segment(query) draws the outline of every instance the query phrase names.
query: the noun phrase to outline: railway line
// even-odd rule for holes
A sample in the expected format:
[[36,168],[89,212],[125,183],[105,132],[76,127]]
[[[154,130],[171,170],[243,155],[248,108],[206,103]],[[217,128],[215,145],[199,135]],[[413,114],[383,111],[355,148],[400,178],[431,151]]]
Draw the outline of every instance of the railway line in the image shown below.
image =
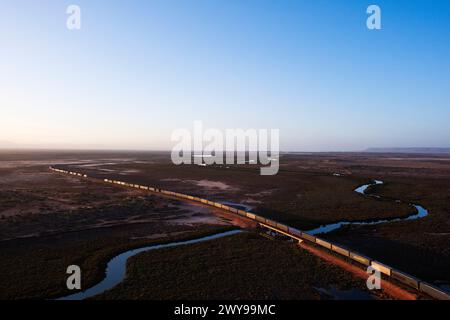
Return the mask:
[[189,195],[166,190],[157,187],[134,184],[116,180],[92,178],[82,173],[60,169],[53,167],[49,167],[50,171],[62,174],[69,175],[84,179],[104,183],[146,191],[183,200],[193,201],[216,208],[218,208],[237,215],[243,218],[252,220],[262,227],[280,234],[300,243],[307,243],[315,247],[338,256],[345,260],[355,263],[362,268],[366,268],[370,266],[377,270],[386,277],[397,282],[410,289],[421,293],[438,300],[450,300],[450,295],[439,288],[406,273],[389,266],[383,263],[335,243],[330,242],[308,233],[278,222],[255,214],[244,210],[240,210],[224,204]]

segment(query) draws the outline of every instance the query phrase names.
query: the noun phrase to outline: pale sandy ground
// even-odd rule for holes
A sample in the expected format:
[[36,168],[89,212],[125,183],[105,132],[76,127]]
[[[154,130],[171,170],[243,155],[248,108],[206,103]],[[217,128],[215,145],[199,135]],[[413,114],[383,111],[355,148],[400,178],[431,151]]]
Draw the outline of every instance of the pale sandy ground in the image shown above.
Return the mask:
[[174,178],[166,178],[168,179],[163,179],[160,181],[171,182],[178,182],[192,184],[198,187],[200,187],[206,190],[220,190],[227,191],[234,190],[236,191],[240,189],[220,181],[202,180],[185,180]]
[[[143,191],[118,188],[100,184],[88,187],[88,182],[82,179],[64,175],[60,175],[47,171],[50,161],[0,161],[2,168],[7,169],[0,173],[0,191],[7,195],[13,194],[17,202],[11,208],[9,205],[0,210],[0,214],[5,220],[9,217],[20,216],[24,219],[28,216],[36,216],[58,212],[76,212],[80,210],[96,208],[110,205],[125,198],[139,197],[148,194]],[[84,225],[75,228],[82,230],[88,229],[107,228],[124,225],[153,223],[158,224],[185,225],[191,227],[206,225],[232,225],[233,223],[242,224],[224,216],[217,210],[194,203],[185,203],[169,204],[165,201],[155,205],[156,214],[142,213],[135,214],[125,217],[100,219],[88,219]],[[52,233],[65,232],[53,227],[52,229],[32,230],[18,234],[14,238],[26,238],[39,236],[41,232]],[[229,189],[230,187],[223,183],[214,181],[200,180],[197,184],[203,188],[221,189]],[[88,203],[80,202],[77,197],[87,192],[106,196],[89,198]],[[89,160],[78,161],[82,166],[93,167],[101,166],[105,163],[93,162]],[[174,209],[172,213],[165,214],[157,213],[163,207]],[[57,163],[74,163],[76,159],[64,161],[58,160]],[[9,240],[13,238],[7,237],[1,240]],[[128,170],[134,172],[138,170]]]

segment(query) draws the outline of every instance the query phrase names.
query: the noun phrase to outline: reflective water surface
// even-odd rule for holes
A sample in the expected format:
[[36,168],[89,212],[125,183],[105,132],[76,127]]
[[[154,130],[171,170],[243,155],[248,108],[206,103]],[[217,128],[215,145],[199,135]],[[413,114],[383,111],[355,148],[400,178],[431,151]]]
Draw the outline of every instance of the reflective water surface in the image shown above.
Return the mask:
[[220,238],[237,234],[242,232],[242,230],[234,230],[225,232],[196,239],[184,241],[175,242],[164,244],[143,247],[141,248],[130,250],[116,256],[107,263],[106,278],[96,285],[84,291],[80,292],[58,299],[59,300],[80,300],[95,296],[107,290],[111,289],[124,280],[126,273],[126,263],[129,258],[138,254],[149,251],[154,250],[174,247],[193,244]]
[[[405,218],[382,219],[378,220],[368,221],[352,221],[354,222],[344,221],[324,225],[318,228],[308,231],[308,233],[314,235],[325,234],[336,230],[346,225],[373,225],[403,221],[415,220],[426,217],[428,215],[428,211],[423,207],[419,205],[411,204],[417,211],[417,214],[414,214]],[[366,190],[371,186],[378,185],[382,185],[383,181],[378,180],[374,180],[373,183],[361,186],[354,190],[354,191],[363,195],[378,198],[381,196],[373,195],[367,195]],[[401,202],[399,199],[395,202]]]

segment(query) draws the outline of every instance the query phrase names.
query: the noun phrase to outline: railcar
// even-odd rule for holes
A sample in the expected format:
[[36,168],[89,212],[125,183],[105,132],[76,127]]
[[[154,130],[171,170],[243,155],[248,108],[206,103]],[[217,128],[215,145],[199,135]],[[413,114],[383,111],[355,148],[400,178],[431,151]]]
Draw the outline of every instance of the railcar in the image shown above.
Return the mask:
[[341,246],[340,246],[333,244],[331,250],[341,255],[346,257],[350,257],[350,251],[346,249]]
[[257,215],[256,214],[256,219],[257,221],[262,223],[266,223],[266,219],[264,217]]
[[316,244],[317,244],[321,246],[330,250],[332,249],[332,244],[330,242],[323,240],[319,238],[316,238]]
[[443,300],[450,300],[450,296],[446,293],[435,287],[427,283],[423,282],[422,281],[419,285],[419,288],[421,292],[425,293],[430,296],[436,299]]
[[289,227],[288,233],[289,233],[294,236],[299,237],[301,237],[301,231],[295,228]]
[[392,278],[397,280],[405,284],[418,290],[419,290],[420,281],[418,279],[403,272],[394,269],[390,272],[392,273]]
[[377,270],[386,275],[391,276],[392,272],[392,268],[384,264],[377,261],[372,261],[371,264],[372,267]]
[[307,233],[303,232],[302,233],[302,238],[308,241],[315,243],[316,241],[316,237]]
[[246,213],[247,218],[254,220],[256,219],[256,215],[249,212]]
[[285,225],[280,223],[276,223],[276,227],[281,230],[287,233],[289,230],[288,226]]
[[277,226],[277,223],[275,221],[268,219],[266,219],[265,223],[270,226],[274,228],[278,227]]
[[371,264],[371,259],[358,253],[352,252],[351,251],[349,257],[353,260],[366,266],[370,266]]

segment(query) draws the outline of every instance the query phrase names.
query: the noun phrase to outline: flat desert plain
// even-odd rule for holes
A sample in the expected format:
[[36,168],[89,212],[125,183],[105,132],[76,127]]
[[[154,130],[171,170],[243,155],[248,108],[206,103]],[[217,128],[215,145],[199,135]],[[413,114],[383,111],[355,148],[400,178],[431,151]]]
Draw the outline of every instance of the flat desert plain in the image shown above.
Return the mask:
[[[0,299],[58,298],[72,293],[66,287],[66,267],[73,264],[81,266],[83,288],[90,288],[103,279],[107,262],[120,253],[145,246],[193,239],[237,229],[246,231],[231,236],[190,245],[145,252],[128,259],[125,279],[119,285],[91,298],[101,299],[394,299],[382,291],[369,292],[364,281],[346,270],[321,259],[293,243],[263,232],[250,223],[219,210],[142,191],[129,189],[49,172],[48,166],[82,172],[93,178],[114,179],[137,184],[154,186],[240,207],[306,231],[333,223],[348,222],[345,226],[321,236],[377,259],[420,278],[446,288],[450,281],[450,155],[345,153],[284,153],[279,156],[280,170],[276,176],[261,176],[257,165],[221,165],[201,166],[172,164],[169,152],[51,151],[1,151],[0,159]],[[355,188],[379,179],[385,183],[367,189],[367,193],[378,197],[369,197],[356,193]],[[428,216],[415,220],[404,219],[418,212],[410,203],[421,205],[428,210]],[[377,224],[352,224],[352,222],[369,222],[393,219],[400,221]]]

